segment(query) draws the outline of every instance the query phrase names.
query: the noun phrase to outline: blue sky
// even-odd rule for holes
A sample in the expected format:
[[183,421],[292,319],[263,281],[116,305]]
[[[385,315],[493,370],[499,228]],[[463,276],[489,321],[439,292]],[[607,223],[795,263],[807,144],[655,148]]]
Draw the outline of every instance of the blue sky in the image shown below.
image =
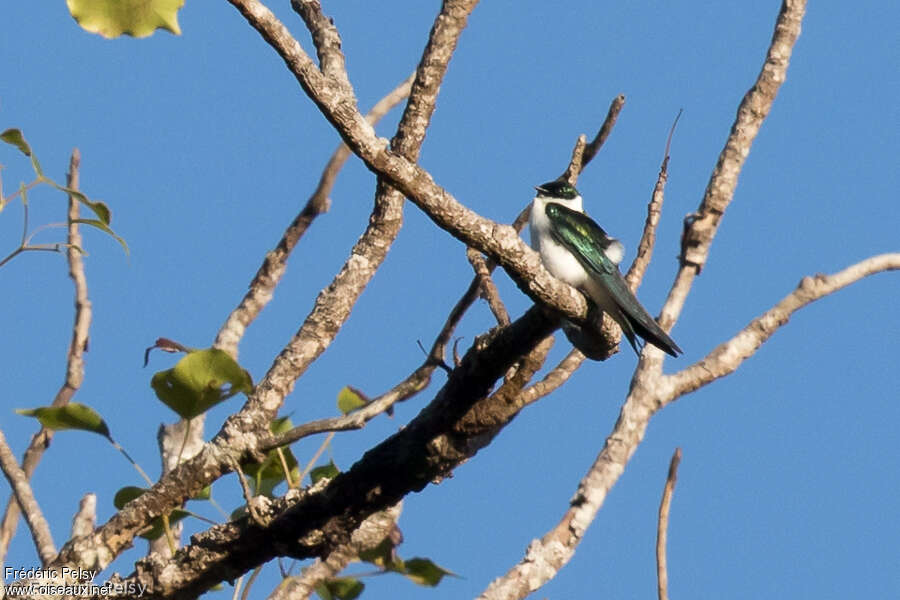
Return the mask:
[[[184,35],[108,41],[80,30],[60,3],[11,3],[2,8],[0,128],[21,127],[48,174],[62,181],[72,147],[82,150],[82,189],[113,207],[113,226],[132,248],[130,257],[104,235],[86,231],[87,273],[94,314],[85,383],[77,398],[102,412],[116,437],[149,472],[158,473],[155,430],[174,415],[153,396],[148,379],[175,360],[160,353],[142,370],[142,350],[162,335],[192,346],[208,346],[270,248],[310,194],[338,138],[266,44],[227,3],[188,1],[179,18]],[[669,534],[669,577],[672,596],[817,598],[887,597],[900,592],[898,407],[900,339],[900,277],[889,273],[874,276],[802,310],[734,375],[680,400],[653,419],[644,441],[569,564],[536,598],[646,597],[655,592],[654,540],[656,512],[669,458],[676,445],[684,449]],[[474,11],[445,80],[420,161],[456,198],[487,217],[509,222],[530,199],[533,185],[555,178],[564,168],[577,134],[596,132],[614,95],[626,93],[627,104],[607,144],[578,181],[589,212],[633,254],[672,120],[684,108],[674,139],[658,246],[638,298],[656,314],[674,275],[682,217],[697,207],[740,100],[760,70],[780,2],[767,2],[609,3],[485,2]],[[866,257],[898,250],[898,7],[890,3],[858,5],[812,2],[784,84],[753,148],[703,273],[697,280],[673,335],[686,354],[666,364],[669,372],[693,363],[791,291],[804,275],[834,272]],[[365,598],[462,598],[475,596],[522,557],[527,544],[556,523],[615,420],[636,360],[627,349],[605,363],[587,363],[564,388],[523,412],[492,444],[445,482],[408,496],[401,520],[404,556],[425,555],[462,576],[427,591],[392,576],[368,578]],[[408,203],[404,230],[335,342],[300,381],[284,407],[296,423],[334,414],[336,392],[347,383],[376,396],[409,374],[423,359],[415,340],[429,344],[472,275],[462,246]],[[63,379],[72,316],[71,288],[63,256],[33,252],[0,269],[5,390],[0,425],[19,455],[35,428],[13,408],[49,404]],[[297,248],[277,294],[241,344],[241,361],[257,381],[307,314],[319,289],[330,281],[368,220],[375,180],[358,161],[350,160],[332,194],[332,211],[318,220]],[[342,33],[350,77],[364,110],[407,76],[418,60],[439,2],[327,2],[325,8]],[[56,437],[33,481],[36,493],[60,543],[82,493],[96,491],[101,522],[110,517],[115,489],[141,483],[132,468],[99,437],[65,431]],[[363,430],[336,436],[330,454],[341,468],[417,414],[444,380],[439,372],[430,389]],[[32,225],[61,220],[63,196],[45,192],[30,195]],[[13,249],[21,229],[21,207],[10,206],[0,214],[0,255]],[[31,175],[22,158],[5,149],[0,156],[6,193]],[[38,560],[22,524],[5,564],[29,567]],[[460,328],[463,348],[492,322],[485,305],[477,305]],[[495,277],[513,316],[531,305],[503,273]],[[240,501],[237,482],[228,476],[213,488],[218,501],[230,509]],[[272,7],[310,50],[301,20],[283,2]],[[240,402],[234,399],[210,412],[211,433]],[[271,566],[252,594],[262,598],[275,586],[277,569]],[[141,543],[113,566],[125,574],[143,550]],[[319,447],[315,438],[293,447],[302,463]],[[387,138],[394,132],[398,110],[377,128]],[[550,362],[569,350],[560,336]]]

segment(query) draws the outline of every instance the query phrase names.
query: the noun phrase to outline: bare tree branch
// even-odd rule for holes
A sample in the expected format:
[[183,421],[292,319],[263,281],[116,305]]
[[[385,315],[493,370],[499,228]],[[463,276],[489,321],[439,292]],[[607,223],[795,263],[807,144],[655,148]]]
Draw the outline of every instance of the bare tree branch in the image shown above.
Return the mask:
[[479,282],[479,289],[481,297],[487,302],[499,325],[504,326],[509,324],[510,318],[508,313],[500,297],[498,289],[494,283],[484,257],[474,249],[468,248],[466,253],[467,257],[475,272],[476,277]]
[[[74,322],[72,336],[67,355],[65,380],[52,402],[52,406],[57,407],[67,404],[81,386],[84,376],[84,354],[88,349],[89,330],[92,317],[92,309],[88,294],[83,258],[80,249],[83,245],[78,225],[80,202],[75,198],[69,195],[68,206],[67,257],[69,274],[74,286]],[[31,478],[53,436],[53,431],[42,427],[32,438],[23,458],[22,469],[27,479]],[[19,511],[19,504],[11,497],[7,503],[0,531],[0,563],[6,553],[17,526]],[[66,187],[78,191],[80,182],[79,175],[80,153],[76,147],[71,154]]]
[[652,256],[655,243],[655,235],[660,219],[665,187],[668,174],[667,169],[670,156],[669,152],[672,138],[681,112],[679,112],[668,136],[663,159],[651,199],[647,209],[647,216],[643,232],[638,247],[635,259],[624,278],[633,292],[637,290]]
[[681,311],[694,279],[706,262],[712,242],[726,209],[733,199],[739,175],[756,136],[770,111],[778,91],[785,79],[794,44],[799,36],[807,0],[783,0],[770,46],[761,71],[755,83],[742,100],[730,133],[713,172],[698,211],[686,219],[686,229],[682,238],[681,267],[660,315],[660,325],[666,330],[673,325]]
[[804,277],[795,290],[762,315],[752,321],[734,337],[718,346],[703,359],[679,372],[666,377],[669,390],[663,402],[668,403],[690,392],[732,373],[781,327],[786,324],[792,314],[810,303],[835,292],[865,277],[881,272],[900,269],[900,253],[876,255],[832,275],[818,275]]
[[625,94],[620,94],[612,101],[606,117],[594,139],[588,145],[585,139],[579,138],[571,162],[561,177],[574,186],[577,182],[577,178],[586,166],[591,162],[608,138],[625,103]]
[[548,395],[557,389],[570,378],[573,373],[580,367],[586,357],[578,350],[574,348],[561,361],[558,365],[551,370],[538,382],[523,390],[521,401],[524,405],[530,404]]
[[48,523],[44,517],[36,500],[26,475],[19,465],[7,443],[4,435],[0,431],[0,468],[8,481],[18,504],[23,513],[32,535],[36,549],[43,565],[49,564],[57,554]]
[[668,600],[668,579],[666,554],[667,534],[671,501],[677,478],[677,470],[681,460],[682,452],[680,448],[676,448],[671,459],[668,474],[661,501],[658,520],[656,553],[657,563],[658,600]]

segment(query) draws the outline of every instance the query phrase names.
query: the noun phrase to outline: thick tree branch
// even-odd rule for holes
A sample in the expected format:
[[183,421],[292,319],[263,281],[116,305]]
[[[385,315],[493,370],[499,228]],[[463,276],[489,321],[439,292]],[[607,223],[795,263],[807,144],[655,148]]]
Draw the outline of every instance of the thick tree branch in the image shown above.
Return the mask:
[[[159,562],[150,557],[138,563],[136,572],[126,581],[151,585],[147,598],[192,598],[215,582],[233,578],[277,556],[307,557],[326,556],[349,539],[350,534],[368,515],[391,506],[411,491],[417,491],[450,473],[454,468],[476,453],[521,407],[510,405],[510,394],[517,394],[539,364],[555,324],[539,307],[534,307],[507,327],[478,339],[432,402],[404,428],[369,451],[352,468],[313,493],[290,493],[283,499],[275,500],[263,519],[270,524],[262,528],[243,520],[214,527],[193,537],[193,543],[179,551],[171,561]],[[494,394],[488,395],[492,384],[517,362],[521,364],[515,376]],[[190,465],[182,465],[182,476],[188,476]],[[523,359],[523,354],[537,348],[536,354]]]

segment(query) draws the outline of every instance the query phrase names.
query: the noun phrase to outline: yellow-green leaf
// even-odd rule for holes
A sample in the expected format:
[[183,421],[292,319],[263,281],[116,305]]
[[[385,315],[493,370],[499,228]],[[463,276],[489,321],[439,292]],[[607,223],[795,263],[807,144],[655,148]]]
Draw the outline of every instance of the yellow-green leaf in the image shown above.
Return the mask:
[[429,559],[423,558],[413,558],[408,560],[404,561],[405,569],[405,573],[408,578],[419,585],[433,587],[438,585],[444,576],[449,575],[455,576],[455,574],[437,565]]
[[330,479],[335,477],[341,472],[332,460],[326,465],[314,468],[310,472],[310,478],[313,484],[314,484],[323,479]]
[[398,559],[395,551],[396,545],[390,536],[386,536],[377,546],[364,550],[360,551],[359,558],[376,566],[389,570],[399,570],[396,568],[390,568]]
[[72,223],[78,223],[94,227],[105,232],[115,239],[123,248],[127,255],[130,254],[129,249],[126,242],[119,236],[107,225],[100,220],[92,219],[73,219]]
[[177,12],[184,5],[184,0],[66,0],[71,14],[81,27],[90,32],[97,33],[107,38],[115,38],[125,34],[138,38],[150,36],[156,29],[165,29],[177,35],[181,33],[177,19]]
[[316,585],[315,589],[318,596],[323,600],[354,600],[360,596],[364,589],[364,584],[356,578],[350,577],[342,577],[323,581]]
[[31,159],[32,165],[37,176],[42,177],[42,171],[39,163],[33,153],[23,134],[20,129],[11,128],[0,133],[0,140],[12,145],[19,149],[23,154]]
[[40,407],[32,409],[17,409],[15,412],[21,415],[35,417],[46,428],[56,430],[74,429],[87,431],[96,433],[110,439],[110,431],[107,425],[100,415],[93,408],[80,403],[72,402],[66,405],[57,407]]
[[191,419],[237,393],[251,393],[253,385],[250,375],[227,353],[218,349],[211,348],[189,352],[173,368],[156,373],[151,380],[151,386],[162,401],[184,419]]
[[337,406],[341,413],[345,415],[353,411],[366,405],[367,402],[359,391],[349,386],[344,386],[339,392],[337,398]]

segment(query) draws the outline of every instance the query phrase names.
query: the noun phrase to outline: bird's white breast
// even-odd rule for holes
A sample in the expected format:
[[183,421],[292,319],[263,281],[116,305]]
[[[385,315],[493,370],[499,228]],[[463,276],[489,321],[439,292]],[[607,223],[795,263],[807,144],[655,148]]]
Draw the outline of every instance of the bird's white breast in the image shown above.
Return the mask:
[[[539,252],[545,268],[555,277],[575,287],[582,287],[588,280],[588,274],[572,253],[553,239],[551,232],[551,226],[545,210],[547,200],[536,196],[532,206],[529,224],[532,248]],[[570,201],[552,200],[555,202],[566,205],[570,208],[581,211],[581,196]]]

